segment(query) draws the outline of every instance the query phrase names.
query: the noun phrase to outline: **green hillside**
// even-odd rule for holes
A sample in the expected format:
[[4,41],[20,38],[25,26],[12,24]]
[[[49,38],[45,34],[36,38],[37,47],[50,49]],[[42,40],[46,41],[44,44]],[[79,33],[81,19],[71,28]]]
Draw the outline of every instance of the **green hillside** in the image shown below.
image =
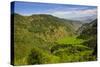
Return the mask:
[[84,29],[79,29],[79,31],[82,30],[80,33],[80,35],[76,38],[85,39],[87,40],[82,44],[87,46],[94,50],[93,55],[96,56],[97,56],[97,19],[96,19],[90,23],[84,25],[84,27],[80,27]]
[[[18,14],[14,14],[14,65],[18,65],[35,64],[46,64],[57,63],[74,62],[85,61],[96,60],[96,57],[93,55],[95,50],[93,49],[89,46],[88,47],[86,42],[89,42],[90,38],[81,38],[81,34],[83,37],[83,33],[76,34],[76,30],[82,25],[81,22],[76,21],[66,20],[50,15],[42,14],[27,16],[23,16]],[[87,28],[85,28],[89,30],[87,31],[92,31],[91,27],[90,29]],[[88,37],[88,34],[87,32],[84,36],[87,35]],[[93,35],[90,32],[91,36]],[[95,35],[96,38],[96,33],[94,33]],[[84,31],[83,29],[82,32]],[[94,28],[93,29],[94,31]],[[96,28],[95,29],[96,31]],[[85,44],[87,45],[84,45]]]

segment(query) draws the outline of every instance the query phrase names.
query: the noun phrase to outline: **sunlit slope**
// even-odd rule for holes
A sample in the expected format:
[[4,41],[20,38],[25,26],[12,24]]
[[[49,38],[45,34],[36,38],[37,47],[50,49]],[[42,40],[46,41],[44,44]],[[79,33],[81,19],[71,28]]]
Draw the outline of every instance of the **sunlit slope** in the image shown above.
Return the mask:
[[34,15],[28,16],[23,16],[18,14],[14,14],[14,65],[18,65],[33,64],[39,64],[58,63],[67,62],[84,61],[95,60],[95,57],[93,56],[89,56],[93,53],[93,49],[85,45],[82,44],[88,40],[84,39],[79,39],[76,34],[76,29],[81,26],[81,23],[77,21],[77,23],[75,20],[75,24],[73,20],[67,20],[56,17],[51,15],[43,14]]
[[73,33],[74,29],[68,20],[68,23],[66,20],[66,22],[62,19],[49,15],[43,15],[45,14],[37,15],[27,16],[23,16],[18,14],[14,14],[14,44],[15,42],[14,46],[15,50],[14,48],[15,56],[15,64],[23,64],[27,63],[26,61],[26,57],[27,57],[34,46],[44,49],[48,49],[46,50],[50,49],[47,47],[53,44],[52,43],[58,39],[59,39],[65,36],[71,36],[75,33],[74,32]]

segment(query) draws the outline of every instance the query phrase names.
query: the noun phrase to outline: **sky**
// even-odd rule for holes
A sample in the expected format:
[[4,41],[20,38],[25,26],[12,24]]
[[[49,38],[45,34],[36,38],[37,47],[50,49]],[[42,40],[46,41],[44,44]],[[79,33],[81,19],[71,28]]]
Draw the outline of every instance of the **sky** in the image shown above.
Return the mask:
[[22,15],[26,15],[41,14],[48,14],[58,17],[66,19],[81,20],[86,21],[97,18],[97,7],[96,6],[92,6],[78,5],[63,4],[56,4],[48,3],[44,3],[30,2],[20,2],[16,1],[18,2],[14,2],[14,8],[12,8],[12,11],[14,9],[14,13],[17,13]]

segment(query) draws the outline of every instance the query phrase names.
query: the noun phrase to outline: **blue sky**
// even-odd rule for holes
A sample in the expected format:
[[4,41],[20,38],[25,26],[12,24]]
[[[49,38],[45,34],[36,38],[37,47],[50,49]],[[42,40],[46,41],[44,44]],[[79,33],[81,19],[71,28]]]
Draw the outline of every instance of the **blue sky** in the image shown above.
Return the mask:
[[43,3],[38,3],[34,2],[36,3],[30,2],[15,2],[15,3],[14,7],[15,5],[14,12],[22,15],[26,15],[39,14],[50,14],[61,18],[70,19],[81,20],[79,19],[84,20],[86,20],[86,18],[91,18],[89,19],[94,18],[98,17],[97,16],[97,7],[95,6],[90,6],[76,5],[62,4],[57,4]]

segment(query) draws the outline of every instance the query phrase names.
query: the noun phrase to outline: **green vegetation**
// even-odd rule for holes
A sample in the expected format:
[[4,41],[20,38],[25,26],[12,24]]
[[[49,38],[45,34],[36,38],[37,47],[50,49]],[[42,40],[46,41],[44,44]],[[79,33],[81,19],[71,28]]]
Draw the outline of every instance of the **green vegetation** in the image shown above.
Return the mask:
[[29,55],[28,59],[28,63],[31,64],[41,64],[46,63],[44,64],[49,63],[57,63],[59,61],[59,57],[55,56],[54,56],[51,54],[47,52],[35,47],[34,49],[33,47],[33,49]]
[[[81,23],[77,21],[78,23],[75,22],[70,20],[66,20],[55,17],[51,15],[44,15],[44,14],[28,16],[22,16],[18,14],[14,14],[14,65],[18,65],[33,64],[45,64],[58,63],[75,62],[89,61],[93,61],[96,60],[96,35],[98,34],[92,32],[92,31],[96,30],[96,26],[93,20],[93,29],[92,26],[92,22],[91,25],[89,24],[91,27],[91,29],[88,25],[87,27],[89,27],[84,29],[80,31],[87,31],[85,30],[87,29],[88,32],[90,31],[91,33],[89,33],[85,33],[81,32],[77,35],[75,32],[78,28],[81,24]],[[91,34],[91,36],[89,37],[86,36],[90,35]],[[83,38],[81,38],[85,36],[87,37]],[[78,25],[80,25],[79,26],[75,26]],[[95,48],[93,48],[94,46]]]
[[65,37],[61,39],[60,38],[57,42],[60,44],[79,44],[85,41],[86,40],[76,38],[76,36],[71,36],[73,37]]
[[97,56],[97,19],[96,19],[90,23],[88,23],[84,25],[82,26],[84,27],[79,28],[79,32],[82,28],[82,31],[81,31],[79,36],[76,38],[85,39],[86,41],[82,43],[84,45],[94,50],[92,56],[93,54],[96,58]]

